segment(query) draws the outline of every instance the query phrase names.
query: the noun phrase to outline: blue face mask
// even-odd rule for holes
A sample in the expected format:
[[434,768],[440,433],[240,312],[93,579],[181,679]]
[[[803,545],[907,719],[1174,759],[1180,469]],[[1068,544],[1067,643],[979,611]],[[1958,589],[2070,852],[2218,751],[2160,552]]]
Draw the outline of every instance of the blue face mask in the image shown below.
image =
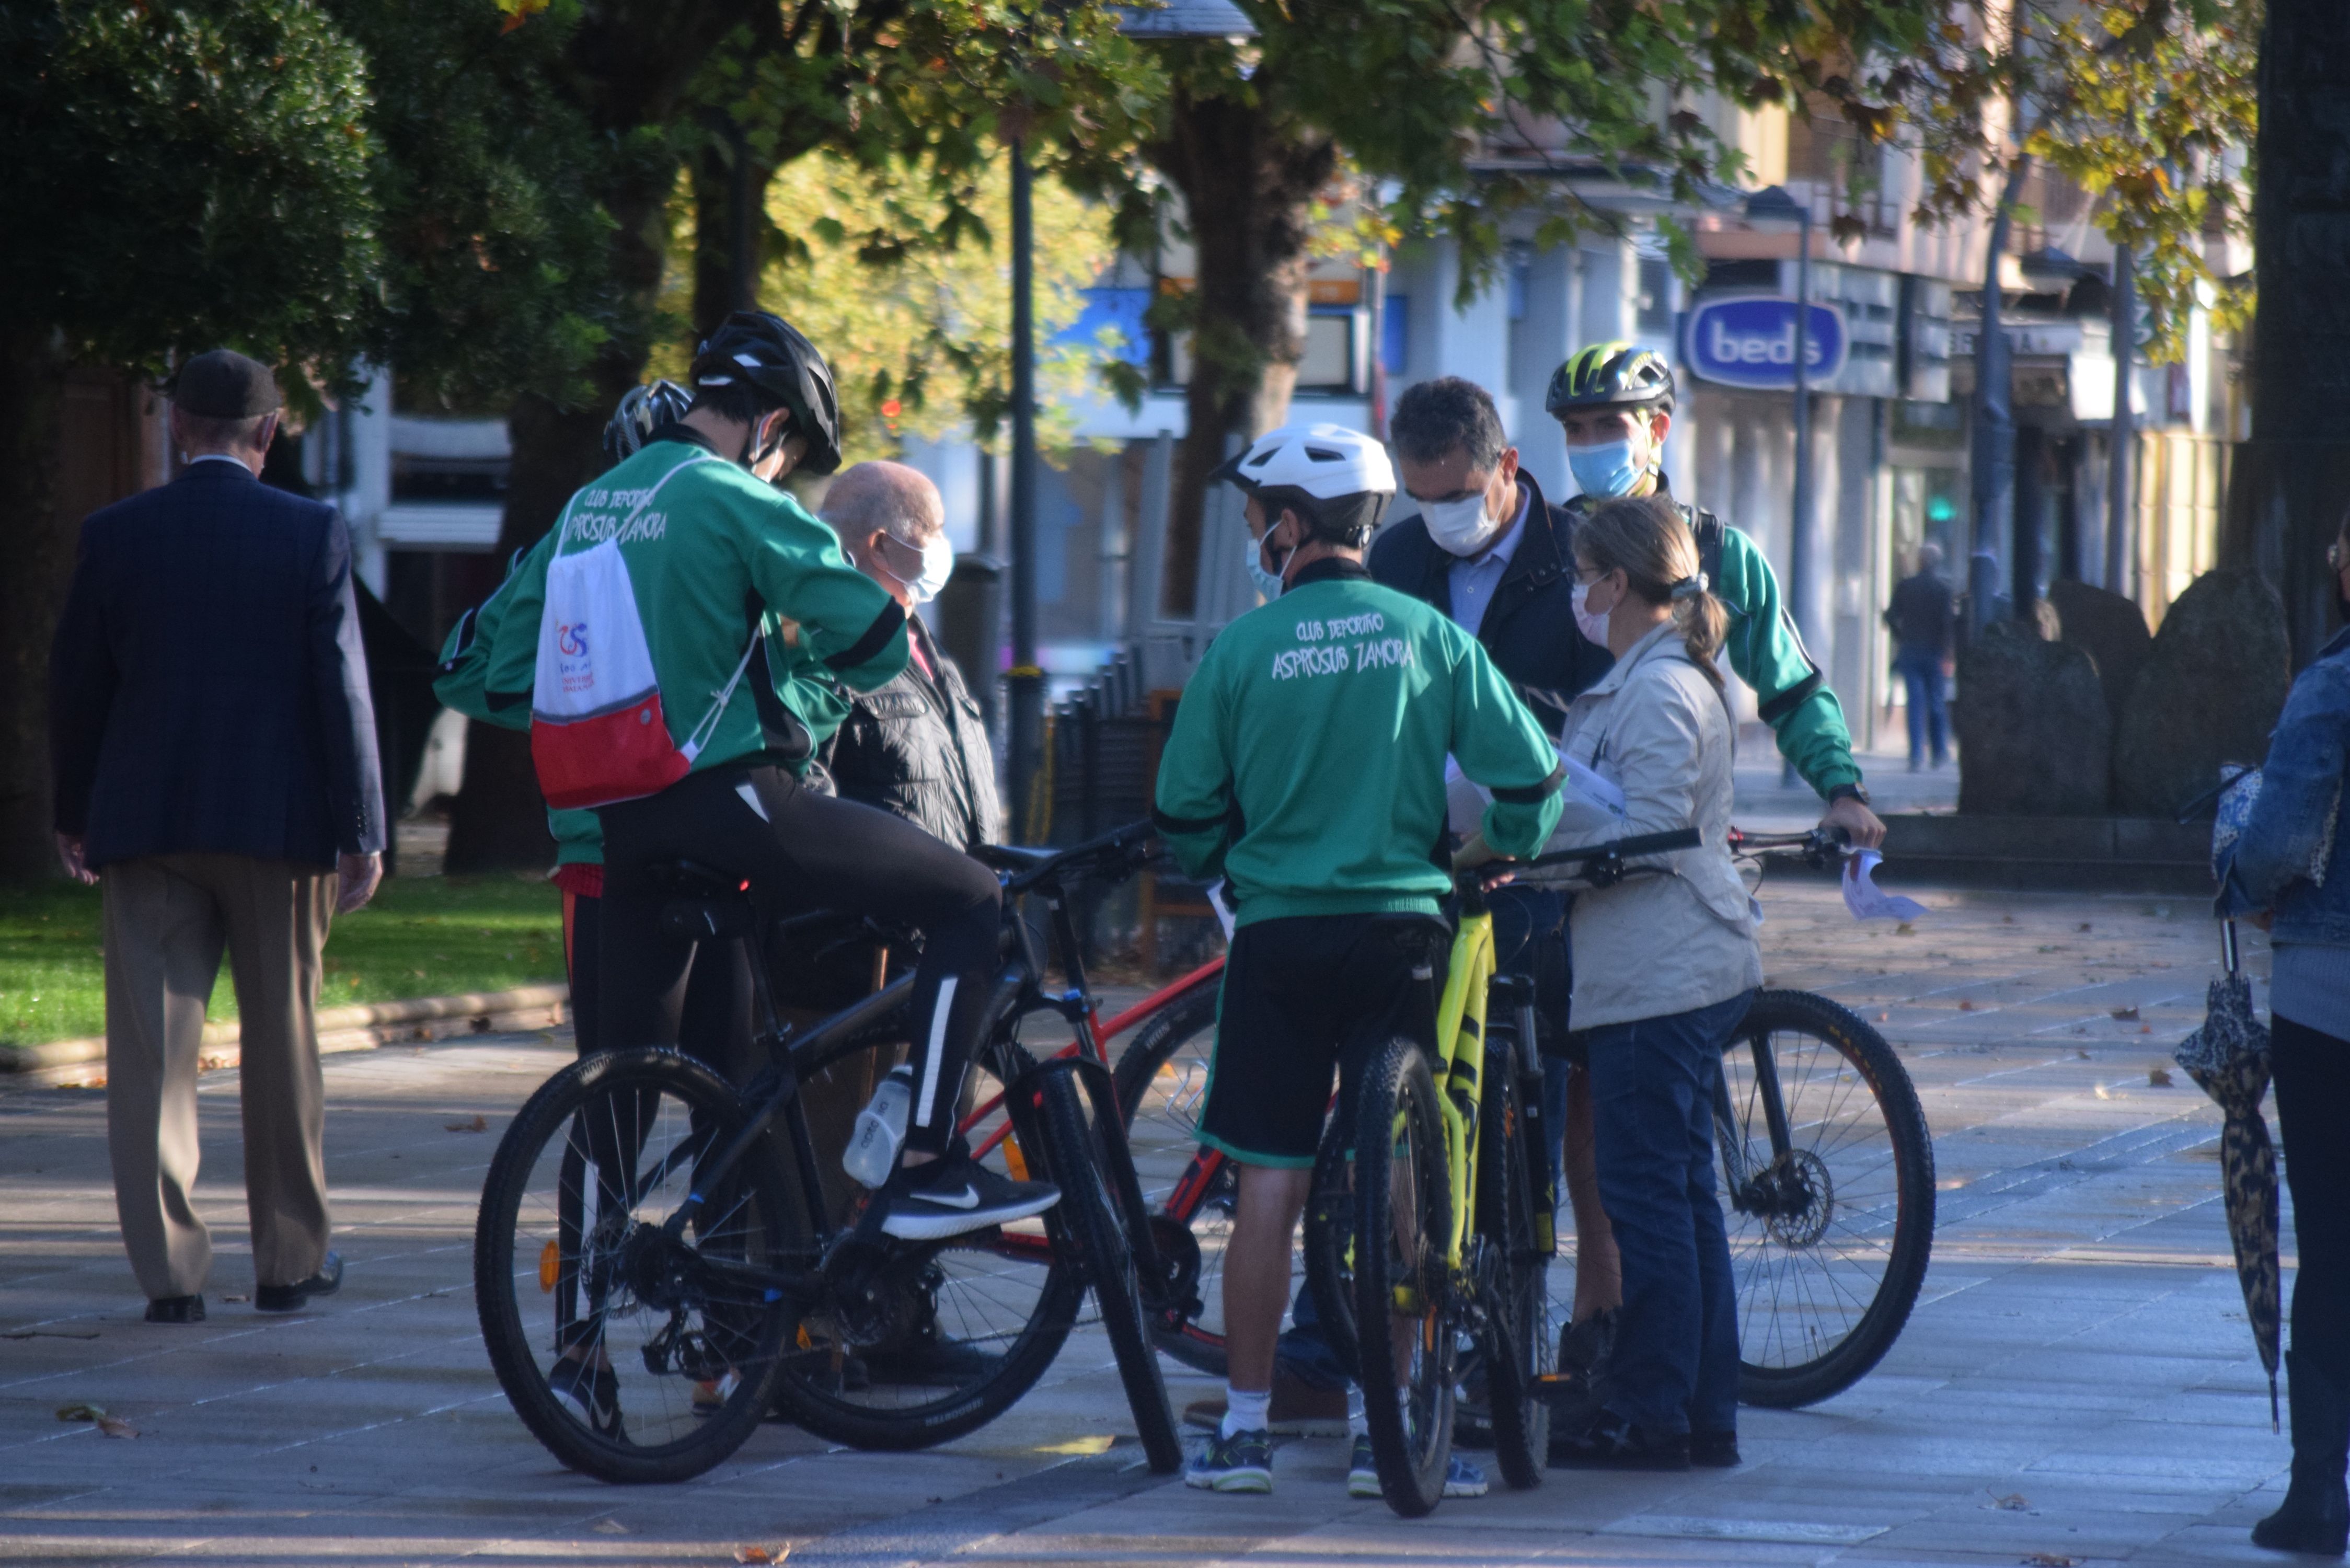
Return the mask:
[[1284,586],[1282,575],[1266,569],[1263,565],[1261,541],[1249,537],[1243,530],[1243,541],[1249,576],[1256,591],[1268,602],[1280,597]]
[[1627,439],[1614,442],[1566,448],[1571,472],[1584,493],[1596,497],[1614,497],[1628,495],[1645,470],[1636,459],[1633,441]]

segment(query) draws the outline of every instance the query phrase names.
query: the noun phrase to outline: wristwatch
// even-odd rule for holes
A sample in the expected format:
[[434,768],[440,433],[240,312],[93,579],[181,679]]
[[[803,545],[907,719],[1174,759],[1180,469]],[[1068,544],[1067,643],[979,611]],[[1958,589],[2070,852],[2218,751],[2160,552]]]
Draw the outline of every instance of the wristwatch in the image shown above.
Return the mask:
[[1872,805],[1871,797],[1864,784],[1852,782],[1832,786],[1825,794],[1825,799],[1831,805],[1838,800],[1847,798],[1854,799],[1865,806]]

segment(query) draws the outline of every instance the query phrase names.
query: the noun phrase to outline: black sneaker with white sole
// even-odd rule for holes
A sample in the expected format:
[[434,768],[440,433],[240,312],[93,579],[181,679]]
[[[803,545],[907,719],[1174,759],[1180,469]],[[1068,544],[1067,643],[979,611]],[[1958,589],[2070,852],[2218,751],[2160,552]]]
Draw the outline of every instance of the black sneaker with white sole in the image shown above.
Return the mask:
[[885,1234],[902,1240],[923,1241],[946,1239],[1037,1215],[1059,1200],[1059,1189],[1045,1182],[1014,1182],[959,1153],[917,1167],[902,1168],[893,1174],[882,1194],[889,1207],[881,1225]]
[[622,1435],[617,1373],[610,1367],[591,1368],[583,1358],[560,1359],[547,1376],[547,1386],[572,1417],[604,1438],[619,1440]]

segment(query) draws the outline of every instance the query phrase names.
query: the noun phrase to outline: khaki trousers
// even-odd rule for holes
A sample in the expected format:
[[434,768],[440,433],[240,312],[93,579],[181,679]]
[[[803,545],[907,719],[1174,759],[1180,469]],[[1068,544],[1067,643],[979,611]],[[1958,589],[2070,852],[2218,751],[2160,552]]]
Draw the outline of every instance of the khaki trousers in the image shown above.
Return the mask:
[[257,1284],[295,1284],[317,1272],[327,1252],[329,1222],[323,1163],[323,1091],[314,1023],[322,951],[338,891],[337,874],[305,864],[208,853],[171,855],[109,865],[103,869],[109,1149],[122,1235],[140,1285],[151,1299],[201,1293],[212,1259],[211,1235],[191,1202],[200,1160],[196,1085],[203,1024],[225,946],[240,1013],[244,1164]]

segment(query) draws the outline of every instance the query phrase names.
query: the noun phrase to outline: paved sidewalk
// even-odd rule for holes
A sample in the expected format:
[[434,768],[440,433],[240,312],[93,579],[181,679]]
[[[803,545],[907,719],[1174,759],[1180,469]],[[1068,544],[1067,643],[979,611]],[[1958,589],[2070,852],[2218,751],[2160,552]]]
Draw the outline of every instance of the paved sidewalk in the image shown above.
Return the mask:
[[[338,1058],[328,1064],[329,1169],[349,1279],[341,1295],[289,1319],[253,1314],[237,1168],[234,1074],[204,1080],[205,1210],[222,1246],[206,1325],[147,1326],[114,1231],[100,1093],[57,1090],[0,1094],[0,1560],[14,1563],[731,1563],[739,1545],[792,1543],[794,1561],[824,1563],[2272,1563],[2244,1534],[2281,1491],[2287,1445],[2271,1433],[2218,1202],[2216,1110],[2187,1082],[2148,1083],[2200,1010],[2217,945],[2191,901],[1929,892],[1935,911],[1908,933],[1851,923],[1827,884],[1790,878],[1765,887],[1771,982],[1827,991],[1878,1023],[1917,1077],[1936,1137],[1941,1223],[1925,1297],[1881,1369],[1843,1397],[1804,1412],[1746,1411],[1740,1470],[1606,1478],[1553,1472],[1537,1491],[1449,1503],[1420,1522],[1343,1497],[1343,1443],[1303,1440],[1280,1449],[1272,1498],[1216,1498],[1142,1473],[1105,1342],[1083,1329],[1035,1394],[993,1427],[927,1455],[858,1455],[771,1424],[731,1463],[690,1486],[616,1490],[563,1471],[522,1431],[485,1369],[468,1285],[473,1211],[488,1154],[512,1109],[570,1052],[567,1037],[510,1036]],[[120,1440],[53,1413],[78,1401],[100,1406],[140,1433]],[[1213,1390],[1170,1367],[1177,1403]]]

